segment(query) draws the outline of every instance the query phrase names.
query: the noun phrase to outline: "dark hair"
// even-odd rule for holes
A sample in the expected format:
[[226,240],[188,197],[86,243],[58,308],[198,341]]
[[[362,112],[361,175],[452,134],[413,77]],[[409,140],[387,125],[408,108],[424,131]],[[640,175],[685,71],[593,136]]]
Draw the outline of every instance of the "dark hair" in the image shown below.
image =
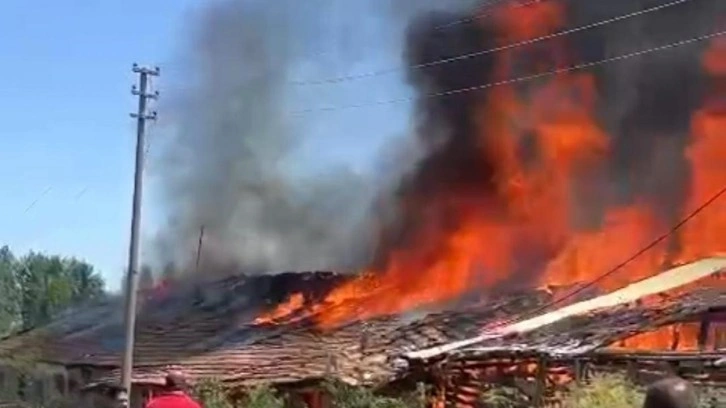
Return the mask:
[[697,405],[697,399],[695,391],[693,387],[689,382],[677,377],[673,377],[660,380],[650,385],[648,388],[644,404],[644,408],[695,408]]
[[165,388],[172,391],[181,391],[187,389],[187,383],[185,377],[181,373],[175,372],[170,372],[166,374],[165,383]]

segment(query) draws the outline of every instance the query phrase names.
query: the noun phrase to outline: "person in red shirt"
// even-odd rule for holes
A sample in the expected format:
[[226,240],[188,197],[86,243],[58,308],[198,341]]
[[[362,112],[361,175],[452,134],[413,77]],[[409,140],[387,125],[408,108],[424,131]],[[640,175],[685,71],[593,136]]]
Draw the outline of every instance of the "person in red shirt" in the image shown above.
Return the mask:
[[202,408],[200,404],[193,399],[186,393],[187,385],[185,378],[181,373],[173,372],[169,372],[166,377],[163,391],[159,394],[151,398],[146,404],[146,408]]

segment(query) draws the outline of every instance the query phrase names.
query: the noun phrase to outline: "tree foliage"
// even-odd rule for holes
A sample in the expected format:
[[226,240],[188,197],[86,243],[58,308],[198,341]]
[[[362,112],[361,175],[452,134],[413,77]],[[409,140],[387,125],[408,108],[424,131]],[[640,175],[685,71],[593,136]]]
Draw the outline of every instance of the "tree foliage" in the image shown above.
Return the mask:
[[192,386],[191,394],[206,408],[235,408],[236,405],[234,404],[229,395],[228,391],[221,382],[215,379],[203,379]]
[[[286,406],[296,406],[297,400],[288,395],[282,394],[270,386],[260,385],[246,389],[241,399],[235,400],[230,391],[222,382],[212,379],[205,379],[196,383],[192,388],[192,395],[206,408],[282,408]],[[372,389],[348,385],[334,380],[328,380],[323,385],[323,390],[329,395],[331,406],[335,408],[418,408],[426,406],[425,400],[422,396],[423,388],[412,393],[396,397],[385,396],[375,393]]]
[[17,262],[9,247],[5,246],[0,249],[0,336],[5,334],[15,329],[20,322],[20,296],[19,289],[14,271],[14,266]]
[[261,385],[256,387],[250,388],[246,394],[246,396],[242,402],[242,406],[248,408],[283,408],[285,405],[285,400],[272,388],[266,385]]
[[32,328],[47,323],[61,312],[71,307],[101,298],[105,296],[103,279],[95,272],[93,267],[87,263],[74,258],[65,258],[55,255],[51,256],[41,253],[31,252],[20,258],[16,257],[8,247],[0,247],[0,335],[5,335],[15,330]]
[[285,399],[279,395],[277,391],[269,386],[263,385],[247,389],[242,400],[235,400],[230,391],[221,381],[214,379],[203,379],[192,386],[192,395],[206,408],[235,408],[239,407],[252,408],[281,408],[285,407]]

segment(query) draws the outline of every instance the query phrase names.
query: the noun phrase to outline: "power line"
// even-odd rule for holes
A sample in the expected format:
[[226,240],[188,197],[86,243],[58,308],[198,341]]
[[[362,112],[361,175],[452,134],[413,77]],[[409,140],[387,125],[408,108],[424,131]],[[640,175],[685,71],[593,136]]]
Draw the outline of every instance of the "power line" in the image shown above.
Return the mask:
[[600,282],[616,273],[639,257],[667,239],[679,230],[686,224],[726,193],[726,185],[721,189],[664,233],[626,259],[599,276],[581,286],[564,296],[514,318],[502,322],[501,326],[513,324],[521,321],[527,318],[539,315],[551,307],[560,304],[566,300],[571,298],[594,286]]
[[[670,2],[603,20],[538,37],[484,50],[463,54],[456,56],[432,61],[424,63],[405,66],[400,66],[357,74],[317,80],[303,81],[294,81],[290,84],[301,86],[306,85],[318,85],[345,82],[391,74],[407,69],[421,69],[450,63],[530,45],[549,40],[581,32],[637,17],[686,3],[694,0],[675,0]],[[536,0],[531,3],[540,2]]]
[[39,201],[43,199],[53,188],[53,186],[49,186],[34,200],[27,206],[23,212],[24,214],[29,212],[30,210],[36,206]]
[[499,86],[514,84],[590,68],[610,63],[667,50],[694,43],[707,40],[724,35],[726,31],[719,31],[712,33],[703,35],[667,44],[590,62],[583,63],[541,73],[507,79],[474,86],[432,93],[420,96],[408,97],[378,101],[367,103],[333,106],[329,107],[313,108],[295,111],[290,112],[293,114],[304,114],[308,113],[333,111],[371,107],[416,101],[420,98],[431,98],[444,97],[486,89]]
[[[442,24],[435,27],[436,30],[443,30],[452,27],[473,22],[490,16],[494,13],[491,9],[500,5],[500,3],[504,3],[509,0],[491,0],[481,6],[478,10],[486,10],[483,12],[478,12],[473,16],[452,21],[448,23]],[[515,8],[522,7],[546,1],[548,0],[530,0],[522,3],[513,1],[506,7]]]
[[[49,186],[42,194],[27,207],[24,213],[27,213],[33,207],[48,193],[53,189],[53,186]],[[15,275],[21,268],[25,270],[26,273],[30,274],[30,272],[27,264],[28,258],[22,260],[18,259],[20,266],[10,272]],[[88,186],[84,186],[74,197],[74,202],[78,201],[85,195],[89,188]],[[37,235],[35,238],[38,239]]]
[[[551,0],[530,0],[519,3],[512,0],[491,0],[478,8],[481,10],[489,10],[500,3],[511,2],[511,4],[506,7],[515,8],[524,7],[533,4]],[[474,16],[453,21],[433,28],[437,30],[444,30],[450,27],[472,22],[493,15],[492,11],[478,13]],[[327,49],[327,50],[319,49],[304,55],[306,58],[310,59],[316,57],[334,56],[339,51]],[[308,81],[289,81],[286,83],[293,85],[304,85],[308,84]]]

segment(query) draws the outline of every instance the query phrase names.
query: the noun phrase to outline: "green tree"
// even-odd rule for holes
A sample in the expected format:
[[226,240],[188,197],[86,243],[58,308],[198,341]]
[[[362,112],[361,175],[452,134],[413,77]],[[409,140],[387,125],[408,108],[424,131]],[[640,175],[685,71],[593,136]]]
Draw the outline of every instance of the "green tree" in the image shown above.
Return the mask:
[[64,268],[66,272],[66,277],[71,283],[72,291],[72,302],[75,304],[99,299],[105,295],[104,288],[105,284],[102,278],[94,270],[93,266],[87,263],[72,258],[64,261]]
[[16,275],[19,283],[21,300],[20,304],[23,323],[25,329],[37,326],[48,322],[61,305],[66,306],[71,303],[73,289],[69,281],[63,278],[63,263],[60,257],[56,256],[49,257],[42,254],[31,252],[20,260],[17,269]]
[[21,320],[19,306],[19,290],[15,277],[14,268],[16,264],[16,260],[11,250],[6,246],[0,247],[0,336],[6,335],[19,325]]
[[85,262],[73,258],[65,259],[58,256],[51,256],[31,252],[14,264],[14,276],[19,299],[18,303],[23,328],[29,328],[44,324],[48,322],[59,313],[71,307],[90,301],[96,300],[104,296],[104,283],[101,277],[93,271],[93,267]]

